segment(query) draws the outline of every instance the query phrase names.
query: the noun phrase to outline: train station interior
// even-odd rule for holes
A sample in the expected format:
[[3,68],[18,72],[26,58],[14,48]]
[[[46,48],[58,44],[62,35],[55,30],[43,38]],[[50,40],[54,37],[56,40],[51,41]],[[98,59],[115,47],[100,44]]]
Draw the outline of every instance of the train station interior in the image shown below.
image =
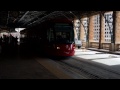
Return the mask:
[[[0,11],[0,79],[120,79],[120,11]],[[73,24],[74,38],[75,39],[81,42],[80,46],[75,45],[75,54],[72,56],[68,57],[50,56],[43,53],[43,51],[47,51],[46,50],[42,44],[40,35],[45,37],[45,35],[40,33],[44,32],[43,28],[45,28],[42,23],[47,22],[48,20],[52,21],[54,19],[65,19],[69,20]],[[39,29],[34,26],[38,26],[43,27]],[[52,52],[52,50],[48,52]],[[58,46],[57,49],[59,49]]]

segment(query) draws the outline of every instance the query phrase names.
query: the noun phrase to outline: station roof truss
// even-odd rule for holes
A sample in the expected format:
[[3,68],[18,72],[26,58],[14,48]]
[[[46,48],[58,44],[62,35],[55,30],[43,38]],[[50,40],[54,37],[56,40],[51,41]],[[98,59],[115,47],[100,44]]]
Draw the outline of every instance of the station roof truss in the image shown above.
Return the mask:
[[59,18],[65,18],[70,19],[79,18],[83,17],[88,16],[102,12],[104,11],[0,11],[0,29],[4,29],[15,28],[29,28],[33,26],[41,23],[49,19],[50,21],[50,19]]

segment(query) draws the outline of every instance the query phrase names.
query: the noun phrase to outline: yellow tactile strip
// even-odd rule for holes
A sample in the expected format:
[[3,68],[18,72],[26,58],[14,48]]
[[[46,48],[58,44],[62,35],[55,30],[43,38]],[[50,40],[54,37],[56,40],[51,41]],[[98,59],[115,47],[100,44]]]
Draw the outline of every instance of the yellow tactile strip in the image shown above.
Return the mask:
[[63,73],[65,72],[61,70],[57,64],[58,63],[56,63],[53,61],[49,59],[50,60],[43,58],[36,58],[37,61],[43,66],[47,69],[57,77],[60,79],[74,79],[65,73]]

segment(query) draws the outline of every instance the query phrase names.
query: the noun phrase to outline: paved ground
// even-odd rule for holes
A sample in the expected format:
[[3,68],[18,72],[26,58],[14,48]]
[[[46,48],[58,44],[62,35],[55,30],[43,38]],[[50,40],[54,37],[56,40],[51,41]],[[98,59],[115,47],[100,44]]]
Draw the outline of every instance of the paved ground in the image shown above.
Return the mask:
[[83,51],[80,49],[76,49],[75,57],[79,59],[83,59],[87,61],[95,64],[106,68],[110,70],[114,71],[118,73],[120,73],[120,55],[105,53],[106,52],[101,52],[89,50]]
[[[35,47],[31,46],[29,47],[25,45],[21,46],[14,47],[10,48],[5,48],[5,52],[2,52],[2,54],[0,54],[0,79],[57,79],[68,78],[66,79],[73,78],[68,75],[67,77],[67,72],[65,75],[64,70],[62,72],[62,69],[53,61],[48,62],[50,61],[43,60],[42,56],[43,55],[39,56],[41,54],[40,52],[36,53],[34,53]],[[90,63],[94,63],[92,64],[108,69],[106,70],[111,70],[120,75],[120,55],[110,54],[107,52],[101,52],[89,50],[82,51],[81,49],[76,49],[75,55],[74,57],[78,59],[76,60],[84,60]],[[35,59],[36,55],[40,57],[42,57],[38,59],[40,60],[36,59],[38,60]],[[75,63],[74,60],[70,59],[72,60],[70,61]],[[66,60],[65,62],[69,63],[69,59],[68,61]],[[60,61],[59,63],[61,63]]]
[[33,54],[32,49],[25,47],[21,47],[23,46],[16,48],[8,49],[8,51],[4,52],[3,51],[1,55],[0,53],[0,79],[56,79],[58,78],[49,71],[45,68],[39,63],[34,59],[34,52]]

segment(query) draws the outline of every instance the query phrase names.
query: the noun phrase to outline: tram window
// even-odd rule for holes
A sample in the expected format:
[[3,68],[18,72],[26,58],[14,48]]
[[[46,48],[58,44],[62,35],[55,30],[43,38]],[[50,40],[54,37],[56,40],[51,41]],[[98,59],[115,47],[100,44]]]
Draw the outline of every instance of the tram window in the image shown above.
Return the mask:
[[67,24],[56,24],[54,28],[55,28],[55,30],[56,36],[55,34],[56,38],[56,41],[60,43],[70,43],[74,41],[74,32],[72,26],[70,26]]
[[70,42],[71,38],[70,37],[70,32],[56,32],[56,40],[62,42]]
[[47,38],[49,42],[55,41],[54,40],[54,34],[52,29],[51,29],[47,31]]

